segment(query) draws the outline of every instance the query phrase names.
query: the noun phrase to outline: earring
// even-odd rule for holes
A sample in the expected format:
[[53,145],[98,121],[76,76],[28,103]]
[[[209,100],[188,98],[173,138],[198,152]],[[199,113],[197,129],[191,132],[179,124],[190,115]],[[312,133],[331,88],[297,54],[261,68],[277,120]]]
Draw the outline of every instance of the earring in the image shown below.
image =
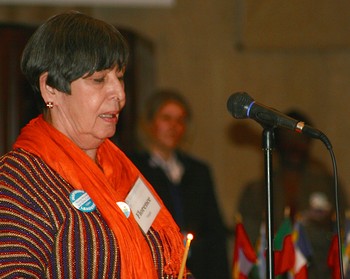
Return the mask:
[[46,103],[46,107],[50,109],[52,109],[54,106],[53,102],[50,101]]

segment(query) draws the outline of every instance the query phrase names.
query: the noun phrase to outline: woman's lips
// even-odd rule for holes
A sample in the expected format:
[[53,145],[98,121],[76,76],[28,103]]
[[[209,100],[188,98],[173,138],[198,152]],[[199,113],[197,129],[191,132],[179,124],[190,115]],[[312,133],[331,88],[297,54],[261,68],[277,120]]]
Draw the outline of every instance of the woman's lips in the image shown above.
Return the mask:
[[119,114],[117,113],[102,113],[104,114],[100,114],[99,117],[105,121],[112,122],[117,122]]
[[107,113],[103,114],[100,114],[99,117],[104,118],[114,118],[118,117],[118,114],[116,113]]

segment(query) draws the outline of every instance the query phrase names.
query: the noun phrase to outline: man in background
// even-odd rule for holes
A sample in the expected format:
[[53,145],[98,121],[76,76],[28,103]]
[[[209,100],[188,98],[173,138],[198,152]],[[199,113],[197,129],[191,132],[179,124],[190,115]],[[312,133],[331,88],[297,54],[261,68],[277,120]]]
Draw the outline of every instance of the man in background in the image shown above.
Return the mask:
[[190,108],[184,97],[175,91],[164,90],[152,95],[147,104],[144,118],[146,122],[144,126],[147,137],[144,150],[138,153],[130,154],[132,160],[146,178],[154,187],[173,216],[184,235],[189,232],[194,234],[187,262],[188,267],[196,279],[229,279],[225,226],[221,216],[217,200],[211,171],[207,164],[181,150],[180,146],[186,132],[187,126],[191,116]]

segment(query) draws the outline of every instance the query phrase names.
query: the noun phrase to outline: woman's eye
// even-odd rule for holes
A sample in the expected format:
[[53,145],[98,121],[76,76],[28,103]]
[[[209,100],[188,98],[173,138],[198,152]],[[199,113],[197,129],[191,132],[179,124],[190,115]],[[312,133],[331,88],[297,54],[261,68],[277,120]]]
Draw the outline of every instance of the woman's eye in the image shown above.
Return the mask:
[[94,82],[101,83],[104,81],[104,77],[100,77],[102,78],[96,78],[95,77]]
[[117,79],[122,82],[124,81],[124,72],[122,71],[117,71],[116,74]]

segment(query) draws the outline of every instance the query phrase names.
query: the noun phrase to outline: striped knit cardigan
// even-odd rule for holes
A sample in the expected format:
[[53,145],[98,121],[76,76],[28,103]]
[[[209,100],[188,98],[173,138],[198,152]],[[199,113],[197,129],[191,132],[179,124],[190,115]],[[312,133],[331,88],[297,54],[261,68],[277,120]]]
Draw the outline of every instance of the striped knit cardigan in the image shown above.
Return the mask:
[[[3,156],[0,160],[0,278],[75,278],[79,279],[88,278],[120,278],[120,257],[117,240],[97,210],[89,213],[83,213],[72,206],[69,199],[69,194],[75,189],[42,161],[39,157],[22,150],[14,150]],[[172,278],[163,276],[163,264],[162,245],[156,231],[151,228],[146,236],[158,273],[158,278]]]

